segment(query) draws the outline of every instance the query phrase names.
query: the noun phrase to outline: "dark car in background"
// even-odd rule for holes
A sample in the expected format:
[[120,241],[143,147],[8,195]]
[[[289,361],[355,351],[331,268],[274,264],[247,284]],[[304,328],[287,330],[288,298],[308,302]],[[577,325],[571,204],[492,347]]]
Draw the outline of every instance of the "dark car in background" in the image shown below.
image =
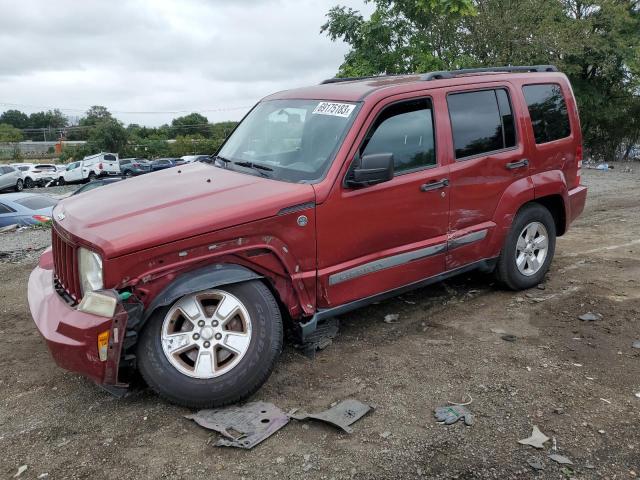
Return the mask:
[[151,170],[154,171],[161,170],[174,167],[185,162],[180,162],[180,159],[176,158],[160,158],[151,161]]
[[53,208],[59,201],[47,195],[20,192],[22,193],[14,193],[4,194],[0,196],[0,227],[17,224],[21,226],[28,225],[35,225],[50,222]]
[[104,178],[92,181],[84,185],[72,193],[72,196],[80,194],[103,186],[118,182],[122,180],[122,178],[116,177],[112,177],[108,178]]
[[151,163],[147,159],[141,158],[126,158],[119,160],[120,169],[123,177],[128,177],[140,175],[152,171]]

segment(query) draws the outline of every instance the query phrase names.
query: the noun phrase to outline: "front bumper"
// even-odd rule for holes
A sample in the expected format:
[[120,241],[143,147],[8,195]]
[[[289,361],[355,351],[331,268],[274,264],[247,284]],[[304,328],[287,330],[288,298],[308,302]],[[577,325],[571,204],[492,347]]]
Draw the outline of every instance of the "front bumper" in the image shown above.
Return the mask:
[[[51,250],[46,250],[41,257],[40,263],[30,275],[28,286],[28,303],[34,321],[40,333],[44,338],[55,361],[60,367],[87,377],[99,384],[126,387],[126,385],[118,382],[118,370],[128,317],[126,311],[120,303],[113,318],[107,318],[79,311],[67,304],[54,289]],[[106,361],[100,361],[97,340],[99,332],[110,331]]]

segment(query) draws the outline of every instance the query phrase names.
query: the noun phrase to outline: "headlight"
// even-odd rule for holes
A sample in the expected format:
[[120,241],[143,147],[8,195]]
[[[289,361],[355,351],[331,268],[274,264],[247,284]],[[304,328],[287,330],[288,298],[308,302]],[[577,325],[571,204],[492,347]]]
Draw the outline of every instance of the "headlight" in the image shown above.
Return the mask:
[[79,248],[78,253],[79,277],[80,281],[81,293],[83,293],[103,289],[103,283],[102,260],[98,254],[85,248]]

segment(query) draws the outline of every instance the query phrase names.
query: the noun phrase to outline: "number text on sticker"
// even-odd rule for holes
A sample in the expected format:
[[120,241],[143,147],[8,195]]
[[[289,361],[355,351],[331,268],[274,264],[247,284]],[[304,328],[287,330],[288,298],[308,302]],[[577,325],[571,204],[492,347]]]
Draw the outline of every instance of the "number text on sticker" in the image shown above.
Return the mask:
[[352,104],[339,103],[325,102],[321,102],[317,106],[312,113],[314,114],[329,115],[343,117],[348,118],[356,106]]

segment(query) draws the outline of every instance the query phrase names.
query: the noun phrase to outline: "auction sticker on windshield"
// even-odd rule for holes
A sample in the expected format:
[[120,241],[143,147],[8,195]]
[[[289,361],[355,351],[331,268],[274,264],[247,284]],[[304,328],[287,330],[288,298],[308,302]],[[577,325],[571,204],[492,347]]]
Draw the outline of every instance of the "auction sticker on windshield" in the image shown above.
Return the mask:
[[352,104],[339,103],[325,102],[320,102],[317,106],[312,113],[314,114],[329,115],[342,117],[346,118],[350,116],[356,105]]

